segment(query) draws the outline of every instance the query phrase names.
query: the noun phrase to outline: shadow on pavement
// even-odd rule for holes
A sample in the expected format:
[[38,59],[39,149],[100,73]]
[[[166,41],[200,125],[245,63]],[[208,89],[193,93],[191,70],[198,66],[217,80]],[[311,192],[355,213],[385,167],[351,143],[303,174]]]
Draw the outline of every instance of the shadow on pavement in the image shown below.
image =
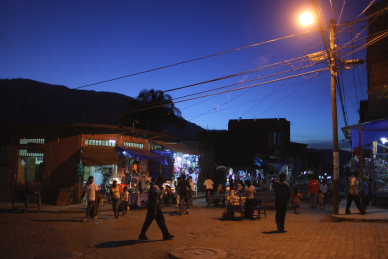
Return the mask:
[[286,231],[265,231],[261,233],[265,234],[282,234],[288,232]]
[[128,246],[141,243],[145,243],[163,241],[161,240],[125,240],[121,240],[119,241],[111,241],[98,244],[94,247],[99,248],[112,248],[117,247]]

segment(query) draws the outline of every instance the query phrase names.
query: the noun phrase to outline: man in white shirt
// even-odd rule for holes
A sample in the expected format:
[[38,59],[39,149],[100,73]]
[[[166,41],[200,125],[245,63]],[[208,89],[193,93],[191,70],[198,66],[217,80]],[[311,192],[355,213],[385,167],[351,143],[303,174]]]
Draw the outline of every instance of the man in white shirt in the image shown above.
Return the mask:
[[206,190],[206,201],[208,201],[208,196],[212,194],[213,190],[213,187],[214,183],[212,179],[208,178],[205,180],[203,185],[205,186]]
[[95,177],[91,176],[88,178],[88,182],[87,185],[86,185],[83,193],[83,197],[84,197],[86,193],[87,202],[87,206],[86,211],[85,221],[87,221],[89,217],[94,218],[97,216],[97,212],[96,195],[99,190],[99,189],[98,185],[94,183],[94,178]]

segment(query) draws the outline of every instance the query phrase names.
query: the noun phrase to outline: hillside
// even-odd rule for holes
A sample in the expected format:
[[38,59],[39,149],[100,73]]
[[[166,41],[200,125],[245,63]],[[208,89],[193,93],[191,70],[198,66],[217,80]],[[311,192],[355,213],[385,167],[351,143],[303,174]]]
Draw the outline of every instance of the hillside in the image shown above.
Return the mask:
[[[12,126],[43,125],[48,125],[78,123],[106,124],[113,125],[119,125],[121,113],[136,104],[135,99],[122,94],[107,92],[99,92],[88,90],[76,90],[60,85],[53,85],[27,79],[2,79],[0,82],[0,115],[1,113],[0,127]],[[177,123],[173,123],[164,127],[163,133],[194,139],[197,131],[202,131],[203,129],[197,125],[187,121],[182,118],[176,118]]]

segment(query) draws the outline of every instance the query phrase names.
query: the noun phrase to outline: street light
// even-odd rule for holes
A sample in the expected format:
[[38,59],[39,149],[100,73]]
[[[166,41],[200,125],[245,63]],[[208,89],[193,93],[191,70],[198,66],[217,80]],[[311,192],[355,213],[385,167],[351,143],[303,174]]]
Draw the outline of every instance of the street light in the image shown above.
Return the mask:
[[299,15],[299,22],[304,26],[310,26],[314,24],[315,24],[315,17],[311,11],[305,11]]

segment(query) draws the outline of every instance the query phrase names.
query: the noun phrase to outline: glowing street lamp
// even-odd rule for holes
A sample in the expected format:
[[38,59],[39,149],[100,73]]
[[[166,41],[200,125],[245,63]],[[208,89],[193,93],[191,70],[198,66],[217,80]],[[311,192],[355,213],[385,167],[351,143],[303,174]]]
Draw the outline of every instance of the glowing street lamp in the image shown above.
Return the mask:
[[309,11],[305,11],[299,15],[299,22],[304,26],[310,26],[314,24],[315,24],[315,17],[313,13]]

